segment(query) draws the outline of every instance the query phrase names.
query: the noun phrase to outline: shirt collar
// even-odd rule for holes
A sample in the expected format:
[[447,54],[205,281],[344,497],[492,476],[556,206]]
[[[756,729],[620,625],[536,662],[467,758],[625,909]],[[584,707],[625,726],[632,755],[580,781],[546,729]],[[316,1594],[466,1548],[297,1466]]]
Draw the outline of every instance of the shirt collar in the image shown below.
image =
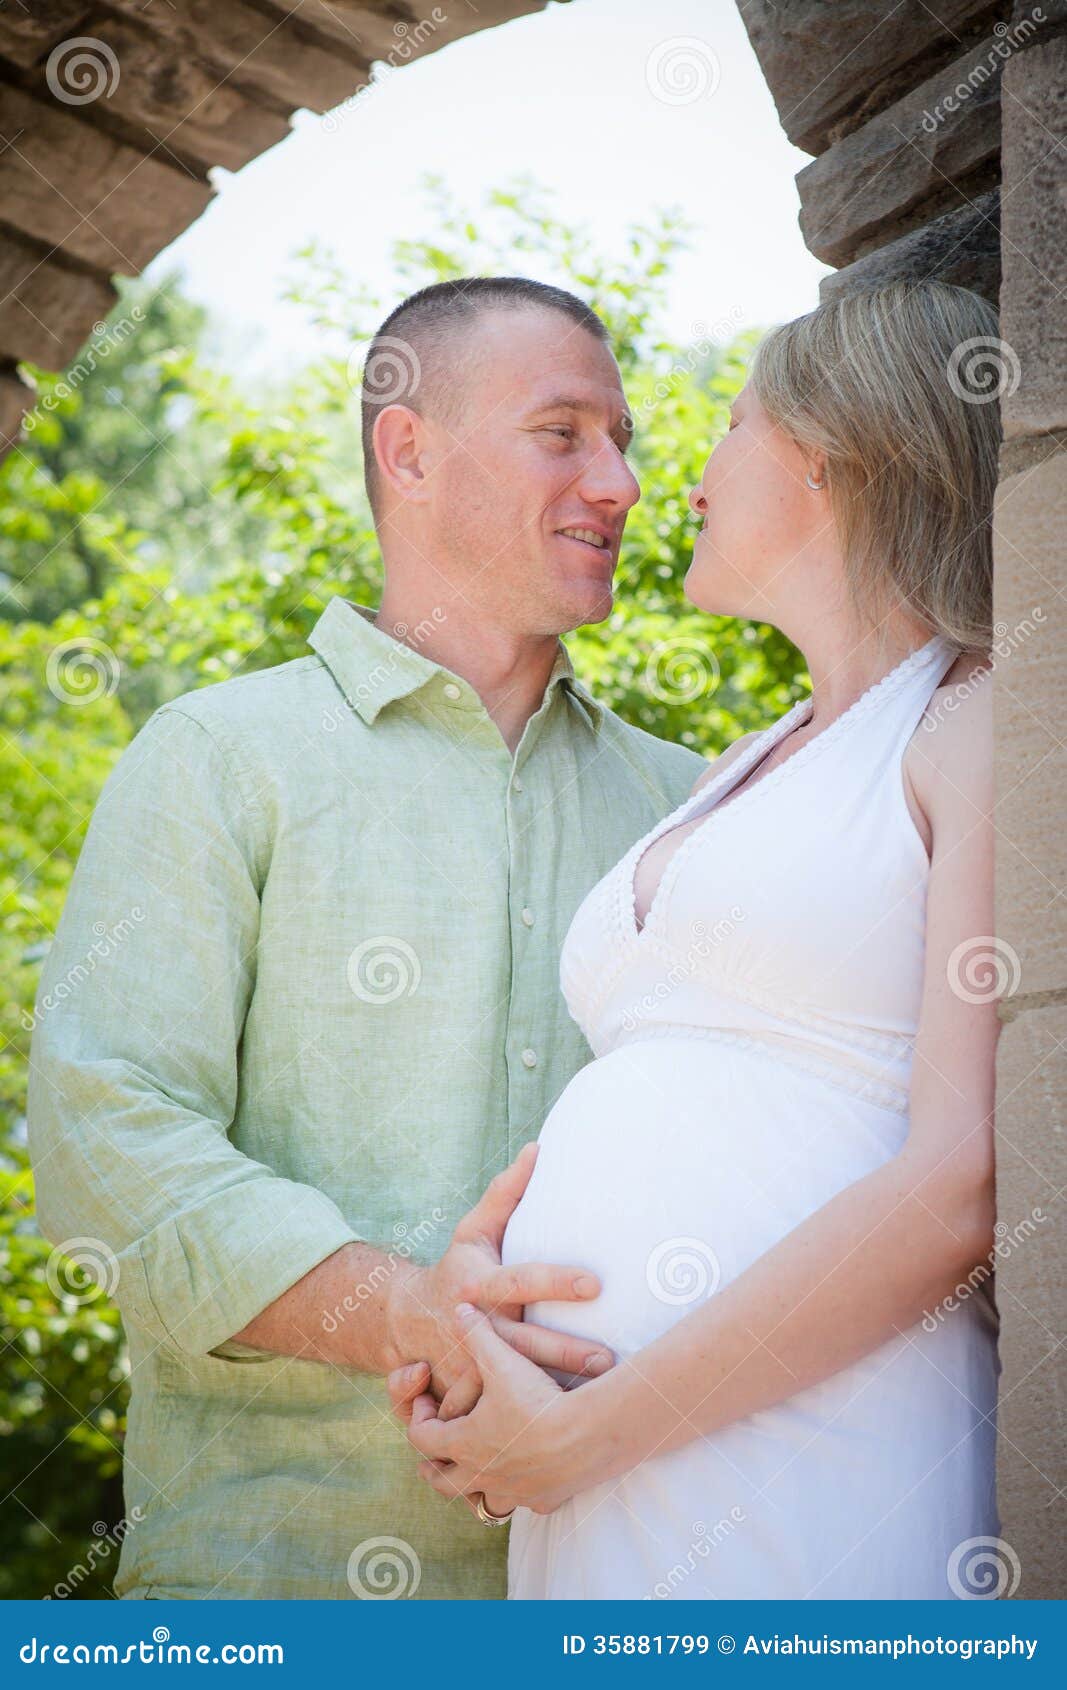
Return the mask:
[[[440,676],[467,685],[449,671],[374,625],[375,611],[337,595],[326,605],[307,640],[328,668],[350,704],[370,726],[386,705],[412,694]],[[561,641],[546,688],[545,699],[560,684],[581,704],[594,730],[600,726],[603,707],[577,682],[569,654]],[[423,625],[428,635],[434,623],[431,616],[412,632],[417,636]]]

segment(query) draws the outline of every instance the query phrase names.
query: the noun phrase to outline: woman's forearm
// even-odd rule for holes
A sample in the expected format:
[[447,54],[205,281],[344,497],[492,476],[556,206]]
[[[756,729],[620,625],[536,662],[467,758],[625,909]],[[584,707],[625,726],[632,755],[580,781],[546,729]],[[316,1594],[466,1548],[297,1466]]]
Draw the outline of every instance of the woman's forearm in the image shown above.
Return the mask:
[[649,1345],[574,1395],[591,1434],[603,1437],[605,1471],[594,1481],[619,1475],[655,1453],[673,1449],[777,1403],[843,1369],[934,1310],[991,1251],[993,1211],[991,1179],[975,1180],[973,1164],[961,1175],[954,1156],[936,1169],[922,1170],[904,1153],[834,1197],[721,1291]]

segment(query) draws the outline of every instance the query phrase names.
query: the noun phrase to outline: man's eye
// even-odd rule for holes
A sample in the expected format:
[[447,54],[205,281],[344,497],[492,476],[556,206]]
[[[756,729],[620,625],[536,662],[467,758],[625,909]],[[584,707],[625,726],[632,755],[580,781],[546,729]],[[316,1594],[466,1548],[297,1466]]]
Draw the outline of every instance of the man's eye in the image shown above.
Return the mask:
[[549,427],[547,431],[552,433],[562,438],[570,440],[574,438],[575,431],[569,425],[554,425]]

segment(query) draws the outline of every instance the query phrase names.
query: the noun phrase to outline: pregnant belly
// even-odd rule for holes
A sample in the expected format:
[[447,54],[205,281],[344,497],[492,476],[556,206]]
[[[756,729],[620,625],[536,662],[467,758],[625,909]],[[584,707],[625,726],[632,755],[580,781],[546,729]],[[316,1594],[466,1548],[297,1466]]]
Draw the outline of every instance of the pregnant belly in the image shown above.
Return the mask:
[[549,1302],[530,1305],[528,1319],[605,1343],[622,1357],[641,1348],[722,1288],[837,1192],[883,1162],[898,1148],[906,1130],[906,1120],[776,1056],[710,1039],[678,1038],[634,1042],[594,1061],[574,1077],[543,1124],[535,1173],[504,1234],[503,1262],[538,1261],[586,1266],[599,1276],[603,1288],[597,1300],[579,1305]]

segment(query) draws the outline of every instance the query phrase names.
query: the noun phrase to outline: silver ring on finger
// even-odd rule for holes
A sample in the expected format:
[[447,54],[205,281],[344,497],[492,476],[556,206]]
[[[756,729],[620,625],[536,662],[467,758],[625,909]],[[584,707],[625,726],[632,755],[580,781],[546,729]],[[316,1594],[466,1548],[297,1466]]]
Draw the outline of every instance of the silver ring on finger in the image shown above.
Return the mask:
[[472,1499],[475,1504],[475,1509],[478,1519],[487,1526],[502,1526],[508,1523],[515,1512],[514,1508],[503,1515],[497,1515],[488,1510],[486,1506],[484,1492],[477,1492]]

